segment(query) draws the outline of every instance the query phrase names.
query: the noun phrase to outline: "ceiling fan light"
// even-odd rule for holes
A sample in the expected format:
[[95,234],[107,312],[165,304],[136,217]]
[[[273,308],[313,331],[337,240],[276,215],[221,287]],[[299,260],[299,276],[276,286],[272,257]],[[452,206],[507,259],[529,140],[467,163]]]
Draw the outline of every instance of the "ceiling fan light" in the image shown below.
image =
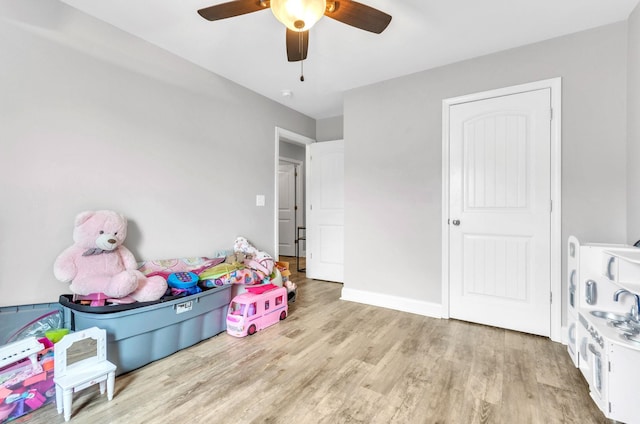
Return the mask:
[[309,29],[319,20],[323,17],[326,7],[326,0],[271,0],[270,5],[272,11],[275,17],[288,28],[293,31],[301,32]]

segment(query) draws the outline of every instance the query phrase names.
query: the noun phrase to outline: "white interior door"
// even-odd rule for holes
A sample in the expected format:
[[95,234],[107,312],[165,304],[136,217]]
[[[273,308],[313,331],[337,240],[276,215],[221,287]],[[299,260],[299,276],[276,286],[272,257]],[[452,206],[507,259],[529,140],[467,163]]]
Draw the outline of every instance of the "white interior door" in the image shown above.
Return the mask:
[[307,191],[307,241],[306,274],[308,278],[339,282],[343,282],[344,278],[344,140],[315,143],[307,146]]
[[454,105],[450,106],[449,197],[449,305],[451,317],[546,336],[550,335],[550,297],[551,169],[551,94],[549,88]]
[[295,185],[296,173],[295,164],[291,163],[280,163],[278,171],[278,208],[279,254],[285,256],[295,256],[295,238],[296,216],[296,189]]

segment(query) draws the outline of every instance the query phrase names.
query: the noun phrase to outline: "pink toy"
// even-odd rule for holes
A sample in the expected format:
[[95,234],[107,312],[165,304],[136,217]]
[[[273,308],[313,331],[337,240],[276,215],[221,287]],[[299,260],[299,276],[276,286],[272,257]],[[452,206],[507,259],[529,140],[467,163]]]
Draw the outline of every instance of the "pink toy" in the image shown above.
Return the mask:
[[82,212],[76,217],[73,235],[74,244],[60,254],[54,264],[54,276],[62,282],[71,282],[70,290],[77,295],[95,297],[103,297],[120,299],[128,296],[137,301],[153,301],[158,299],[166,292],[167,283],[161,276],[146,277],[137,269],[137,263],[132,253],[123,245],[127,232],[127,221],[124,216],[112,211],[103,210]]
[[242,337],[253,334],[286,318],[288,313],[287,294],[286,288],[281,287],[271,284],[246,287],[247,292],[234,297],[229,307],[227,318],[227,333],[236,337]]

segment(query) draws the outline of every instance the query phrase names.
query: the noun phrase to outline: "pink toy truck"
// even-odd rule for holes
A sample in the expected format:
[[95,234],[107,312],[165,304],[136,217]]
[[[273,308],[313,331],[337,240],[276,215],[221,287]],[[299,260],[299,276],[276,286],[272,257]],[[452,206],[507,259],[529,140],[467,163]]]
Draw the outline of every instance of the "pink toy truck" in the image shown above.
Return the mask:
[[230,304],[226,321],[227,329],[227,333],[236,337],[242,337],[253,334],[286,318],[288,313],[287,292],[286,288],[271,284],[252,287],[248,287],[247,292],[239,295],[233,298]]

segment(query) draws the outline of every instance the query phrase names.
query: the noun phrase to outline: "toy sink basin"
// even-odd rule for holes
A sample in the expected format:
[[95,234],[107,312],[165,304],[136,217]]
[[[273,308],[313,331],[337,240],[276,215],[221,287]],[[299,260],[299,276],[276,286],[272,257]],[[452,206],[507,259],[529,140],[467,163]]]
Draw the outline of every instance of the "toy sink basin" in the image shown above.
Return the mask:
[[609,320],[620,321],[628,321],[630,317],[628,314],[619,314],[607,311],[593,310],[589,313],[595,317],[602,318]]

